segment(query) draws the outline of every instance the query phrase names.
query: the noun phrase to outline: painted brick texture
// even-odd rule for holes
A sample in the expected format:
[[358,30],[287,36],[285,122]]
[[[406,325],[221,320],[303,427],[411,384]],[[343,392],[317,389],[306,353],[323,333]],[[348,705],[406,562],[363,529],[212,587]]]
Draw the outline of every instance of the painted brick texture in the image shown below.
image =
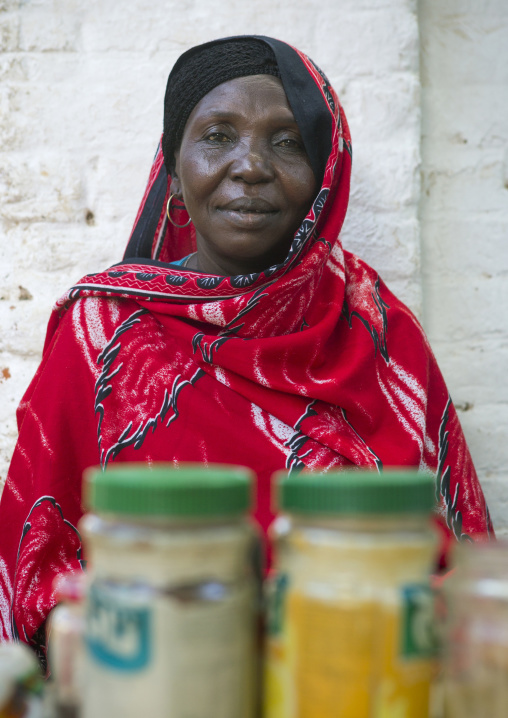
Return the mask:
[[498,534],[508,534],[508,379],[508,90],[508,5],[505,0],[441,0],[437,2],[422,0],[419,7],[421,42],[422,116],[423,136],[422,145],[423,175],[421,209],[424,303],[424,324],[457,407],[488,501]]

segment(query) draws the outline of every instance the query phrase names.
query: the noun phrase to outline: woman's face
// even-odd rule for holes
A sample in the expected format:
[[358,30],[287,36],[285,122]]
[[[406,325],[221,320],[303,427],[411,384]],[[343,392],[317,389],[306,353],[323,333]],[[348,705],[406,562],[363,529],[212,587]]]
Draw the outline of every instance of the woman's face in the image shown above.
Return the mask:
[[317,191],[315,178],[298,129],[280,80],[267,74],[235,79],[221,84],[206,95],[194,108],[186,124],[180,148],[175,154],[175,171],[170,190],[182,198],[196,230],[197,262],[193,267],[205,272],[228,275],[244,274],[262,270],[285,259],[295,233],[308,211]]

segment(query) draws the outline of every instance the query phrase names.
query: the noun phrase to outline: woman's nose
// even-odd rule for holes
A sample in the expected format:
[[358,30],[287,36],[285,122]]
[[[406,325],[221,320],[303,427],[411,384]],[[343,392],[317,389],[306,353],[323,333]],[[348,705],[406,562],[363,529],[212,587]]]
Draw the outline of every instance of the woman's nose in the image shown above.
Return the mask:
[[230,176],[234,179],[239,179],[251,184],[259,182],[267,182],[274,178],[274,169],[272,159],[270,155],[270,149],[264,143],[253,138],[239,142],[236,149],[235,156],[230,166]]

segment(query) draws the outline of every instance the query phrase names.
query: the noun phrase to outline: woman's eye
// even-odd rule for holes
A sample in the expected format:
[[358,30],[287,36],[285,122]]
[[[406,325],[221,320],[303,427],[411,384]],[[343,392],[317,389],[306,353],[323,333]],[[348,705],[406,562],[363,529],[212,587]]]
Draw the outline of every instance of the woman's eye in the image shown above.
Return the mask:
[[276,143],[280,147],[291,149],[302,149],[302,143],[294,138],[283,138]]
[[206,140],[207,140],[213,143],[220,144],[229,142],[230,138],[225,134],[221,132],[213,132],[206,135]]

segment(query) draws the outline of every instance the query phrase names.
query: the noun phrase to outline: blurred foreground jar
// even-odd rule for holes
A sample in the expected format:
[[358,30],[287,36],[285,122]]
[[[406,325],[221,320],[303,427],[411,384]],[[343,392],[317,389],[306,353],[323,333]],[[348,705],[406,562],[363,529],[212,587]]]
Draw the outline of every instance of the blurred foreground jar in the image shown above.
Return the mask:
[[436,539],[429,523],[434,502],[434,483],[432,477],[414,472],[395,471],[389,472],[342,471],[323,474],[302,473],[292,476],[278,475],[279,506],[285,514],[275,521],[276,573],[270,584],[265,699],[266,718],[429,718],[429,692],[434,670],[433,601],[428,579],[434,564]]
[[84,573],[69,572],[56,577],[54,584],[54,589],[58,603],[51,613],[47,624],[47,636],[50,677],[46,685],[47,700],[51,705],[51,711],[55,718],[76,718],[80,717],[83,689],[83,648],[84,626],[83,603],[86,577]]
[[508,715],[508,544],[494,543],[462,543],[455,552],[456,570],[444,586],[448,613],[446,634],[444,643],[445,713],[446,718],[503,718]]
[[43,678],[39,664],[32,650],[25,643],[3,642],[0,646],[0,718],[42,718],[43,710],[42,692],[43,688]]
[[83,718],[142,718],[250,718],[253,714],[254,696],[255,584],[251,569],[251,557],[256,534],[244,517],[251,504],[250,471],[242,468],[218,466],[209,469],[201,465],[152,465],[122,464],[102,472],[94,469],[87,472],[87,505],[95,512],[82,518],[81,525],[92,575],[86,603],[86,664]]

